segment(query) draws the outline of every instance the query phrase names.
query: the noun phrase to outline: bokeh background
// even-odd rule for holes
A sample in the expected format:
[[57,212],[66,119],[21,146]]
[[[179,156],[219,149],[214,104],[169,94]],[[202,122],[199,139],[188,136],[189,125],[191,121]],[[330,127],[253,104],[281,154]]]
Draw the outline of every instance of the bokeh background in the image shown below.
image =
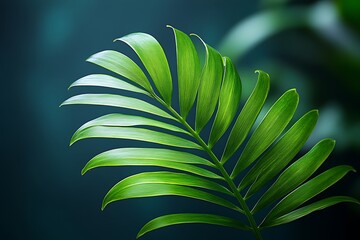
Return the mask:
[[[249,93],[256,78],[253,70],[262,69],[268,72],[272,78],[272,87],[268,102],[270,104],[286,90],[295,87],[300,95],[300,104],[296,117],[316,107],[321,111],[318,126],[302,152],[324,137],[331,137],[337,140],[336,149],[322,169],[341,164],[350,164],[360,169],[360,7],[360,0],[321,1],[311,0],[228,0],[224,1],[214,0],[201,1],[189,0],[112,0],[31,0],[0,2],[1,49],[0,67],[2,92],[1,135],[2,158],[1,221],[0,239],[56,240],[135,239],[136,233],[145,222],[164,213],[194,211],[220,210],[197,201],[171,197],[128,200],[111,204],[102,213],[100,209],[102,198],[110,187],[123,177],[139,171],[135,168],[106,168],[92,171],[84,176],[79,175],[81,168],[91,157],[100,152],[123,144],[116,141],[89,140],[80,142],[69,148],[68,143],[73,132],[84,122],[112,110],[104,108],[79,106],[59,108],[60,103],[81,90],[67,91],[67,87],[75,80],[87,74],[103,71],[84,61],[90,55],[101,50],[112,49],[132,54],[127,47],[111,40],[129,33],[139,31],[150,33],[162,43],[173,67],[175,63],[174,42],[172,32],[164,26],[170,24],[188,33],[194,32],[202,36],[205,41],[233,59],[238,67],[244,86],[243,100]],[[358,207],[348,204],[341,204],[304,218],[296,222],[264,231],[264,239],[353,239],[350,234],[358,234],[360,212]],[[159,230],[144,236],[143,240],[160,239],[252,239],[251,235],[226,228],[198,225],[184,225]],[[336,186],[326,191],[322,197],[336,193],[360,197],[360,180],[358,174],[349,174]]]

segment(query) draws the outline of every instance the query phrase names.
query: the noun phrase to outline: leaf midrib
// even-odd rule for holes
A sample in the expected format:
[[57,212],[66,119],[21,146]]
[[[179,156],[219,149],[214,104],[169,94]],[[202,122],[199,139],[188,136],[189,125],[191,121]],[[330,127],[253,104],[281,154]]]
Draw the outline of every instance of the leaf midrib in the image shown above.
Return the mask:
[[170,111],[177,120],[190,132],[191,136],[195,138],[198,142],[202,148],[209,156],[215,165],[222,175],[229,186],[233,194],[239,203],[241,207],[242,212],[247,218],[251,226],[253,232],[257,240],[262,240],[262,237],[260,233],[260,229],[257,224],[249,208],[246,203],[244,197],[240,193],[237,188],[235,184],[228,173],[219,160],[209,147],[203,140],[199,135],[186,121],[176,110],[172,108],[172,106],[164,102],[160,97],[153,93],[151,93],[154,99],[155,99]]

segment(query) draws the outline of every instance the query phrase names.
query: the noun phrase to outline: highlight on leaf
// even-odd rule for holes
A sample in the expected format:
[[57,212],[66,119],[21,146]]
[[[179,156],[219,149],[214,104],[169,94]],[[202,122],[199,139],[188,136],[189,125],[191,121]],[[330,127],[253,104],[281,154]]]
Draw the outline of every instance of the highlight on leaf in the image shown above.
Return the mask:
[[[304,155],[301,150],[315,127],[318,117],[318,110],[312,110],[303,115],[291,127],[287,126],[294,116],[299,100],[299,96],[295,89],[288,90],[273,104],[258,125],[254,125],[267,98],[270,86],[270,76],[263,71],[257,69],[258,78],[255,86],[249,97],[241,96],[242,86],[240,77],[233,62],[210,46],[198,36],[205,49],[205,63],[201,70],[199,53],[189,35],[173,27],[167,26],[172,29],[176,46],[176,62],[178,87],[179,109],[173,106],[173,80],[166,55],[159,42],[151,35],[144,33],[135,33],[116,39],[125,43],[133,49],[142,63],[141,67],[126,55],[113,50],[106,50],[92,55],[87,61],[108,70],[109,74],[91,74],[77,80],[69,88],[87,86],[116,91],[116,93],[87,93],[74,96],[65,101],[60,105],[93,105],[115,107],[116,111],[91,120],[81,126],[72,136],[70,145],[82,139],[97,138],[119,139],[152,143],[157,147],[127,147],[123,146],[97,154],[82,169],[82,174],[99,167],[150,166],[160,168],[156,171],[143,168],[143,172],[132,175],[122,179],[109,190],[103,200],[102,209],[111,203],[126,199],[165,196],[174,196],[192,199],[213,204],[234,212],[240,218],[214,214],[210,208],[206,212],[176,213],[159,216],[145,224],[138,233],[138,238],[156,229],[179,224],[201,223],[228,227],[252,232],[256,240],[262,239],[261,229],[291,222],[314,212],[343,202],[359,204],[357,199],[346,196],[335,196],[315,201],[311,200],[339,181],[350,172],[355,171],[351,166],[343,165],[335,167],[313,176],[331,153],[335,145],[335,141],[331,139],[323,139]],[[189,119],[191,109],[195,111],[195,119]],[[207,127],[211,129],[209,135],[202,130]],[[301,156],[297,160],[293,160],[300,152]],[[218,142],[226,141],[225,147]],[[233,161],[233,168],[227,162]],[[124,110],[132,110],[131,115]],[[250,198],[256,203],[251,205]],[[221,152],[221,157],[214,153]],[[151,77],[150,81],[144,71]]]

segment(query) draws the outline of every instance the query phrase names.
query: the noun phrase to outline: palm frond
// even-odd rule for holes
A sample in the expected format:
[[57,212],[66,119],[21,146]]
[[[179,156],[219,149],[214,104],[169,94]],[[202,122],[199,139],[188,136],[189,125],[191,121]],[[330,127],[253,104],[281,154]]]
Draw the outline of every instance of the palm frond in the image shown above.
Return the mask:
[[[175,37],[177,60],[177,75],[179,91],[179,112],[171,105],[173,92],[172,78],[166,56],[159,42],[149,34],[135,33],[116,39],[127,44],[136,52],[151,80],[135,62],[123,54],[109,49],[93,55],[87,61],[93,63],[114,73],[125,79],[103,74],[92,74],[75,81],[70,87],[92,86],[122,90],[124,94],[81,94],[68,99],[62,105],[84,104],[117,107],[134,110],[145,115],[113,113],[98,117],[82,125],[74,134],[70,143],[89,138],[106,138],[123,139],[148,142],[158,144],[159,148],[121,148],[109,150],[93,157],[82,170],[82,174],[97,167],[122,166],[155,166],[166,169],[166,171],[144,172],[129,176],[121,180],[111,188],[104,198],[102,208],[113,202],[126,199],[173,195],[208,202],[233,210],[247,218],[248,224],[241,220],[209,213],[178,213],[161,216],[150,221],[139,231],[138,237],[156,229],[177,224],[200,223],[217,225],[252,231],[256,239],[262,239],[260,229],[290,222],[312,213],[341,202],[360,203],[356,199],[344,196],[335,196],[304,205],[310,200],[334,184],[354,169],[345,165],[332,168],[316,176],[312,177],[333,150],[335,143],[332,139],[324,139],[317,144],[307,153],[298,159],[294,160],[315,127],[318,117],[318,110],[312,110],[305,114],[284,133],[297,108],[299,97],[295,89],[288,90],[274,103],[257,127],[253,126],[265,102],[269,91],[270,79],[268,74],[259,69],[256,86],[237,117],[235,116],[239,108],[242,86],[240,78],[232,61],[207,44],[198,36],[194,34],[203,43],[205,50],[205,63],[201,71],[198,52],[189,36],[178,29],[169,26],[172,30]],[[222,153],[221,157],[215,155],[212,149],[218,147],[217,143],[222,137],[227,139],[224,149],[219,149]],[[226,165],[243,143],[245,145],[233,168]],[[254,206],[250,206],[247,200],[261,189],[265,190]],[[196,100],[194,127],[186,119]],[[199,134],[207,125],[211,125],[211,129],[207,142]],[[272,206],[265,218],[261,219],[257,213]],[[126,96],[127,92],[135,93],[140,97]],[[200,156],[200,152],[207,153],[207,158]],[[251,128],[255,129],[249,137]],[[231,128],[230,134],[224,134]],[[271,183],[269,189],[263,189]],[[194,149],[191,153],[186,149]]]

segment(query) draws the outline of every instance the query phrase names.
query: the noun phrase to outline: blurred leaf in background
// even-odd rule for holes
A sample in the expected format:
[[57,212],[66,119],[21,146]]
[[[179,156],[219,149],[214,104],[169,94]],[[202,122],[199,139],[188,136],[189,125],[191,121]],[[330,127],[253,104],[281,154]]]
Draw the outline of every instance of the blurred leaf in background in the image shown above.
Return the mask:
[[[265,53],[260,61],[263,68],[274,74],[275,83],[280,89],[289,84],[295,85],[301,93],[309,97],[300,104],[300,108],[309,104],[320,106],[321,117],[319,124],[324,127],[316,129],[316,138],[321,138],[329,134],[338,140],[338,150],[344,151],[350,149],[360,154],[360,114],[358,110],[360,91],[360,1],[355,0],[337,1],[312,1],[308,4],[306,1],[264,0],[260,2],[263,9],[257,13],[239,22],[224,38],[220,45],[222,52],[241,63],[246,62],[250,55],[267,45],[276,50],[269,53]],[[314,136],[310,141],[315,142]]]

